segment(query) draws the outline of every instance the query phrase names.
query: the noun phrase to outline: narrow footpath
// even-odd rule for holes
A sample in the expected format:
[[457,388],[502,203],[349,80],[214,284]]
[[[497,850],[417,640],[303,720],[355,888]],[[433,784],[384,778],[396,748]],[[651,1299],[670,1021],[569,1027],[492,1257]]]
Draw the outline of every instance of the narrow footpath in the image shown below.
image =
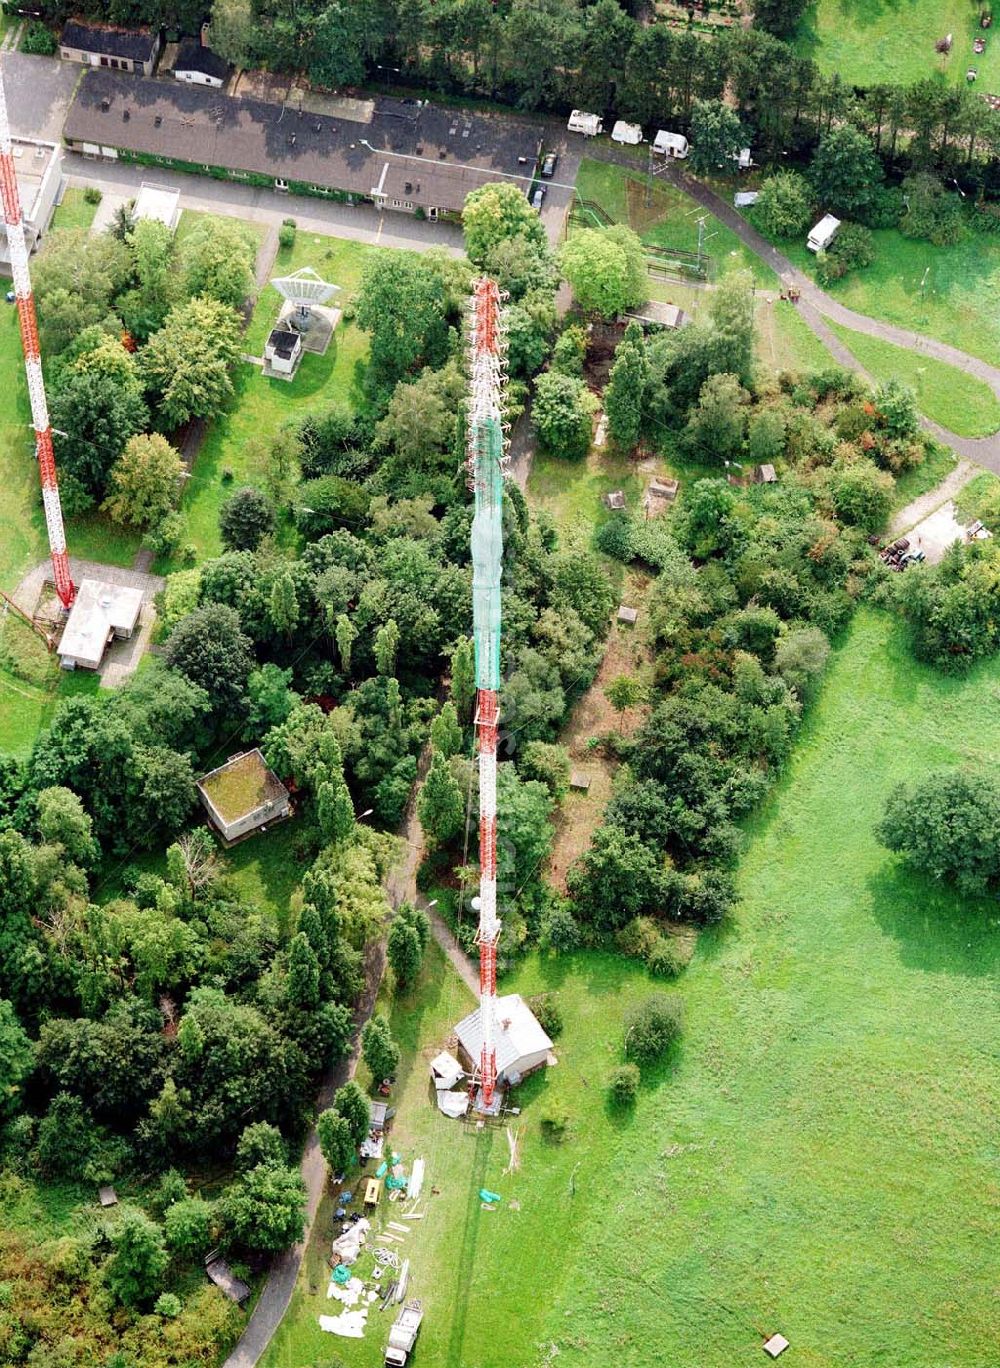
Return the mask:
[[[871,376],[823,320],[827,319],[855,331],[934,358],[985,382],[1000,399],[1000,369],[936,339],[856,312],[837,302],[768,241],[729,202],[673,164],[666,167],[660,176],[714,215],[787,284],[795,285],[800,290],[799,312],[809,328],[840,364],[871,380]],[[961,437],[924,416],[922,426],[961,457],[1000,475],[1000,432],[984,438]],[[641,179],[646,173],[631,157],[614,148],[599,146],[587,153],[596,160],[624,166]]]

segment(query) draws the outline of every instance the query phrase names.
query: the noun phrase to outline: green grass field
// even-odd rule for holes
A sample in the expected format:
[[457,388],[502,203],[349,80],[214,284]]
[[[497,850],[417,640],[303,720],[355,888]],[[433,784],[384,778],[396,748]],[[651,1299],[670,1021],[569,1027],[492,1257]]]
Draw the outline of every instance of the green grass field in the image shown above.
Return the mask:
[[[630,225],[646,243],[694,252],[698,246],[698,206],[683,192],[654,179],[650,205],[645,204],[646,176],[622,167],[585,158],[581,164],[575,187],[582,198],[596,201],[618,222]],[[750,269],[759,285],[773,287],[778,283],[774,272],[746,247],[734,233],[711,215],[706,215],[704,250],[712,258],[717,274],[736,269]]]
[[828,325],[864,367],[879,381],[897,378],[915,390],[918,407],[925,415],[960,436],[977,437],[990,435],[1000,427],[1000,402],[986,383],[928,355],[920,354],[828,321]]
[[[350,321],[340,321],[325,356],[305,355],[293,382],[265,379],[258,368],[248,363],[238,366],[235,378],[236,393],[228,411],[212,425],[186,487],[182,510],[188,520],[184,541],[195,545],[199,559],[217,554],[221,548],[218,530],[218,509],[234,488],[246,483],[261,483],[264,473],[259,467],[259,439],[269,438],[285,424],[336,400],[360,404],[360,372],[367,349],[367,337]],[[364,258],[373,249],[351,241],[300,233],[291,251],[279,251],[272,274],[286,274],[308,265],[343,288],[335,301],[338,307],[349,308],[358,286]],[[243,344],[247,354],[261,355],[268,332],[277,320],[281,299],[270,285],[261,292]],[[224,472],[231,472],[231,481],[223,482]]]
[[[897,229],[875,230],[877,257],[872,266],[853,272],[830,287],[827,293],[851,309],[936,338],[995,365],[1000,365],[1000,237],[974,233],[957,246],[940,248],[926,241],[905,238]],[[815,278],[816,260],[802,242],[781,241],[776,244],[800,269]]]
[[976,476],[960,491],[955,500],[959,516],[963,522],[968,523],[977,518],[981,520],[992,530],[1000,534],[1000,479],[987,471]]
[[[422,1153],[439,1194],[420,1202],[429,1214],[397,1249],[411,1259],[411,1292],[425,1300],[420,1359],[439,1368],[688,1364],[717,1368],[758,1362],[762,1336],[781,1329],[800,1361],[818,1368],[882,1364],[896,1368],[988,1368],[1000,1355],[994,1306],[1000,1209],[995,1126],[1000,1028],[994,1005],[1000,926],[995,901],[960,899],[902,866],[875,843],[871,828],[893,786],[943,765],[1000,758],[1000,663],[989,663],[962,682],[914,665],[898,623],[863,611],[834,655],[824,689],[774,799],[753,826],[739,875],[743,901],[731,925],[701,939],[693,964],[673,988],[686,1002],[686,1034],[677,1055],[645,1084],[632,1117],[608,1111],[603,1080],[618,1057],[622,1012],[653,986],[635,966],[602,953],[527,959],[502,988],[556,994],[566,1025],[556,1047],[561,1063],[521,1088],[522,1160],[518,1174],[504,1174],[509,1150],[502,1130],[472,1135],[435,1113],[425,1067],[471,999],[432,951],[419,990],[393,1008],[393,1028],[404,1047],[393,1141],[408,1162]],[[345,1341],[319,1332],[317,1316],[329,1312],[322,1261],[332,1229],[326,1204],[291,1311],[264,1362],[267,1368],[294,1368],[339,1357],[350,1367],[378,1364],[390,1318],[375,1312],[365,1341]],[[553,1147],[541,1138],[540,1116],[565,1109],[571,1118],[568,1141]],[[480,1209],[482,1185],[503,1195],[498,1211]]]
[[[873,0],[818,0],[805,11],[794,43],[800,55],[813,58],[824,73],[836,73],[848,85],[872,86],[879,83],[904,85],[927,78],[943,83],[965,85],[967,68],[977,69],[976,91],[1000,93],[1000,48],[993,29],[983,35],[979,27],[980,5],[961,0],[914,0],[904,5]],[[954,36],[951,54],[939,55],[934,44],[950,32]],[[987,42],[985,53],[973,54],[973,39],[985,35]]]
[[90,203],[85,199],[85,189],[77,187],[70,187],[65,190],[62,201],[55,210],[49,231],[72,229],[82,229],[89,230],[97,213],[98,204]]

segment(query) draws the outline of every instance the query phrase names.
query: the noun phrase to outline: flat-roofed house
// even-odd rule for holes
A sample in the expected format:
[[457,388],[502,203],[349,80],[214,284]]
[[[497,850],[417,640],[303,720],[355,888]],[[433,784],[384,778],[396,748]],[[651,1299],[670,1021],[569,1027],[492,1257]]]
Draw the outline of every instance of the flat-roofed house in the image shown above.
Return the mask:
[[[61,183],[61,148],[55,143],[38,140],[12,137],[12,148],[17,186],[22,209],[24,230],[29,251],[33,250],[40,238],[48,229],[57,200]],[[0,218],[0,265],[9,265],[10,257],[5,226]]]
[[61,667],[69,670],[80,668],[96,670],[101,665],[105,651],[113,639],[130,639],[140,618],[143,596],[142,589],[85,578],[81,581],[58,647]]
[[260,750],[256,749],[232,757],[225,763],[202,777],[195,785],[212,824],[219,832],[226,844],[232,844],[255,831],[290,815],[290,799],[288,791],[267,765]]
[[59,55],[64,60],[80,62],[85,65],[151,76],[160,50],[161,38],[159,31],[131,30],[107,25],[91,25],[71,20],[64,25],[60,40]]

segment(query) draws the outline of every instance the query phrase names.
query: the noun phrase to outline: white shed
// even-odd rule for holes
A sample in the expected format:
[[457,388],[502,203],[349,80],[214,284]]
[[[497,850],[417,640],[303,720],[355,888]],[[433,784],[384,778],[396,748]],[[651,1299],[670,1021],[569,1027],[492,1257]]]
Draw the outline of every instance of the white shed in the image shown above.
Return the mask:
[[132,217],[137,222],[146,219],[160,221],[172,232],[176,230],[180,216],[180,192],[171,188],[143,182],[136,197],[132,211]]
[[832,215],[827,214],[812,228],[807,239],[807,248],[814,253],[828,248],[835,237],[841,225],[841,221]]
[[653,142],[652,150],[656,153],[678,159],[684,159],[689,155],[690,147],[688,140],[684,135],[660,129],[657,133]]
[[294,375],[302,355],[302,339],[299,333],[277,326],[270,332],[264,350],[265,374],[271,373],[289,379]]
[[190,41],[183,44],[174,63],[174,78],[189,84],[195,84],[221,89],[227,80],[229,71],[229,63],[206,46],[196,41]]
[[80,584],[58,647],[61,667],[70,670],[77,668],[98,669],[108,644],[115,638],[126,639],[131,637],[139,620],[143,597],[142,589],[84,578]]
[[[496,1058],[498,1079],[505,1082],[513,1082],[547,1063],[552,1047],[552,1042],[520,995],[512,994],[496,999]],[[477,1066],[481,1057],[483,1035],[480,1009],[477,1008],[454,1027],[459,1043],[466,1056]]]

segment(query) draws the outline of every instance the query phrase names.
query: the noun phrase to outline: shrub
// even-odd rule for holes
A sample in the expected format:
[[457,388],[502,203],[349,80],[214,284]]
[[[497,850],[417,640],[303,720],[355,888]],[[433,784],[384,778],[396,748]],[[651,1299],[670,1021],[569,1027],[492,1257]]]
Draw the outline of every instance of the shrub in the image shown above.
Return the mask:
[[566,1110],[557,1106],[551,1106],[541,1117],[540,1123],[543,1138],[551,1144],[562,1144],[567,1137],[570,1117]]
[[609,1097],[613,1104],[620,1107],[629,1107],[635,1102],[639,1090],[641,1074],[638,1067],[634,1064],[627,1064],[616,1067],[609,1076],[608,1085]]
[[545,784],[552,796],[558,800],[564,796],[570,776],[570,761],[568,751],[561,745],[536,740],[527,743],[519,753],[518,768],[523,779],[536,780]]
[[751,216],[765,234],[780,238],[796,237],[805,232],[810,222],[813,196],[811,187],[805,177],[795,172],[785,171],[767,177],[763,182]]
[[646,964],[651,976],[658,978],[675,978],[686,966],[686,958],[676,941],[669,937],[661,937],[656,945],[646,957]]
[[[20,45],[22,52],[32,55],[53,56],[57,50],[58,45],[55,37],[51,30],[43,23],[33,20],[27,26]],[[98,201],[101,196],[98,191]]]
[[890,511],[895,483],[888,473],[880,471],[871,461],[865,459],[849,464],[834,472],[831,483],[831,495],[836,515],[849,525],[856,526],[869,533],[878,532],[884,525]]
[[930,774],[920,785],[898,789],[890,795],[882,818],[875,828],[876,839],[890,850],[904,854],[915,867],[938,879],[953,883],[964,895],[984,894],[1000,877],[1000,785],[988,771],[969,772],[944,770]]
[[296,230],[297,226],[294,220],[290,219],[285,219],[280,226],[278,236],[280,249],[289,250],[294,246],[296,238]]
[[856,223],[843,223],[829,249],[817,255],[818,276],[822,283],[827,284],[844,277],[849,271],[866,267],[872,264],[877,255],[874,238],[868,228]]
[[578,947],[581,938],[579,926],[574,916],[569,900],[561,898],[554,901],[542,918],[539,930],[539,939],[542,946],[560,953],[569,953]]
[[542,1028],[553,1040],[557,1039],[563,1029],[563,1019],[560,1007],[554,997],[547,993],[537,995],[528,1000],[531,1009]]
[[650,1064],[662,1057],[667,1050],[680,1036],[682,1024],[682,1003],[680,999],[654,994],[631,1011],[625,1018],[624,1046],[627,1058],[639,1065]]
[[165,1292],[158,1297],[154,1306],[154,1312],[165,1319],[174,1319],[181,1313],[182,1303],[175,1293]]
[[615,936],[616,945],[621,953],[630,957],[646,960],[655,949],[662,938],[660,929],[652,918],[644,916],[633,917]]
[[579,460],[586,456],[592,436],[592,416],[597,406],[596,399],[580,379],[553,370],[539,377],[536,387],[533,417],[540,444],[547,450],[565,459]]

